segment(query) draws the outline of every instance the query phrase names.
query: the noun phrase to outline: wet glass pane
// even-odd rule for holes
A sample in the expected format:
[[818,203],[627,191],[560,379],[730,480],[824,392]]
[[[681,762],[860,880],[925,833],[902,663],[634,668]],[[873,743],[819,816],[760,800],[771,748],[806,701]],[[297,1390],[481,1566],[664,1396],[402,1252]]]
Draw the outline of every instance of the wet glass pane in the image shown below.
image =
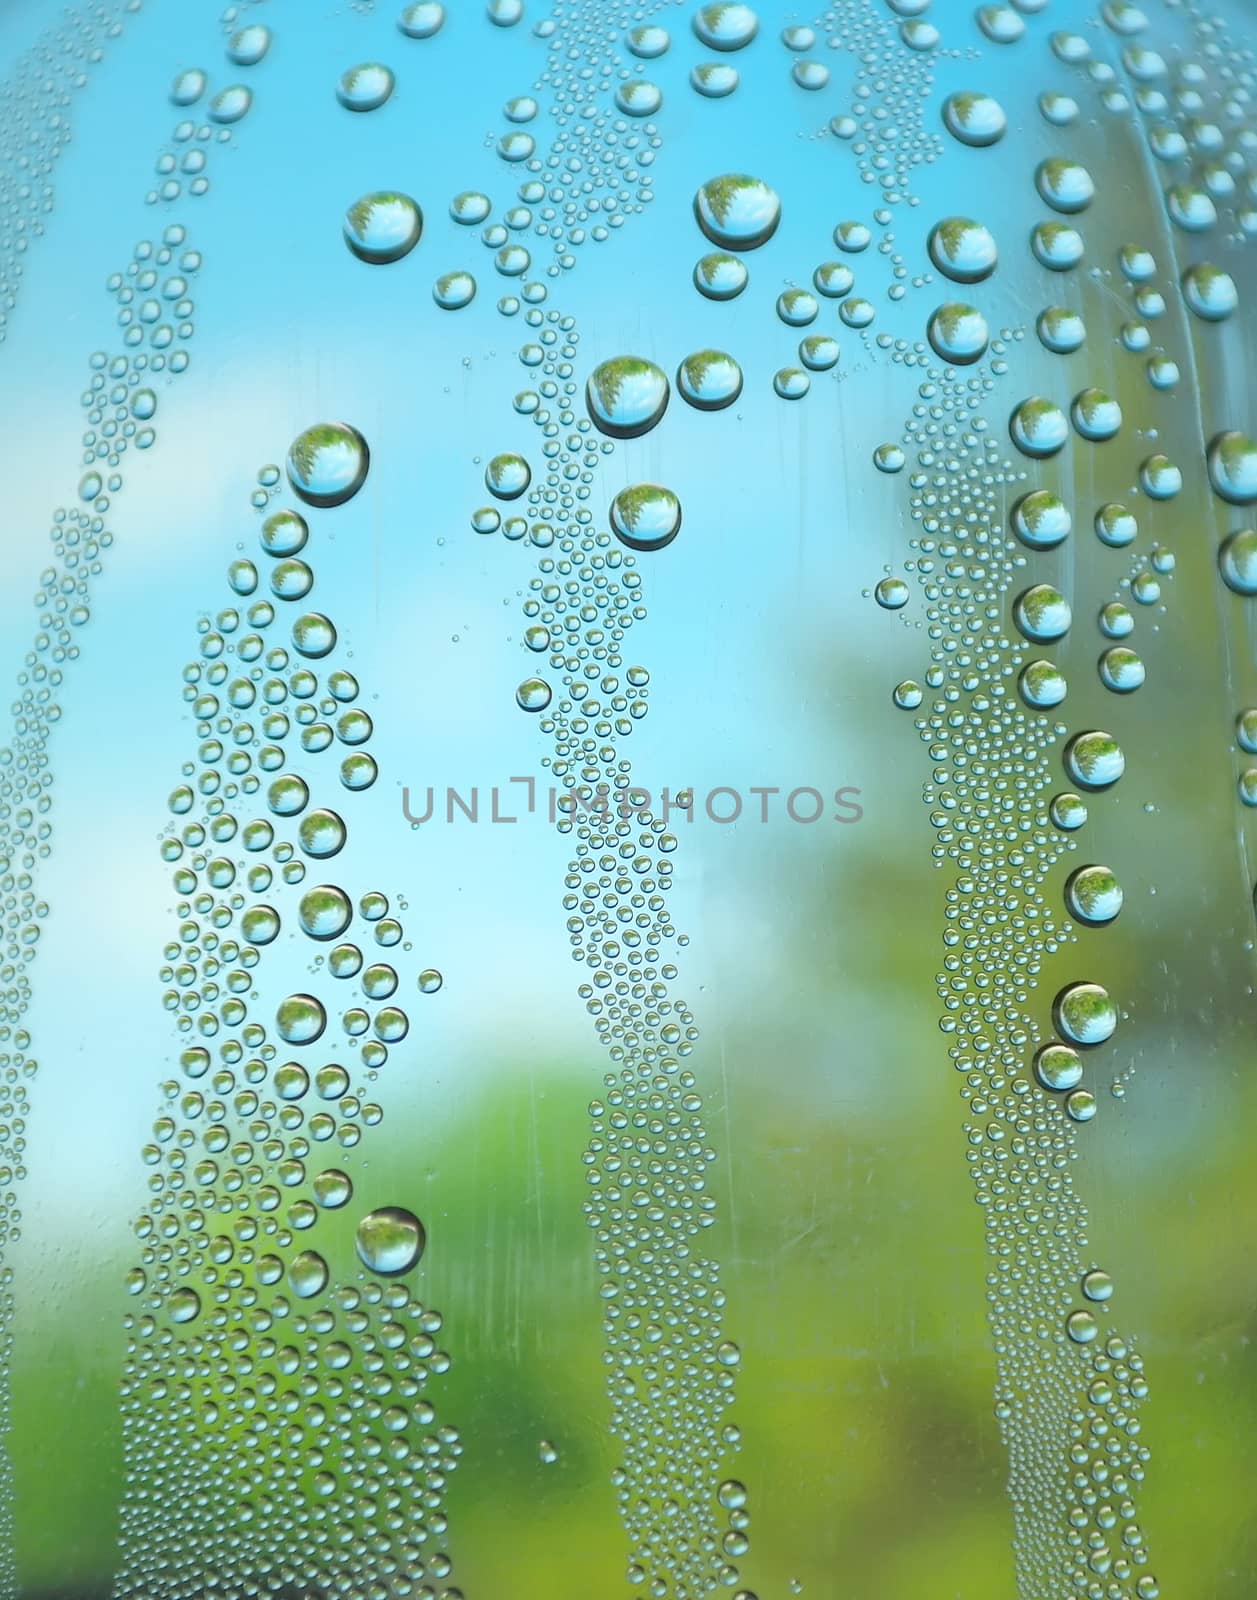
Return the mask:
[[313,1600],[702,1600],[1246,1599],[1253,1591],[1253,820],[1257,797],[1257,390],[1257,67],[1248,5],[837,0],[826,9],[569,0],[10,2],[0,14],[0,668],[10,689],[0,742],[0,1586],[5,1596]]

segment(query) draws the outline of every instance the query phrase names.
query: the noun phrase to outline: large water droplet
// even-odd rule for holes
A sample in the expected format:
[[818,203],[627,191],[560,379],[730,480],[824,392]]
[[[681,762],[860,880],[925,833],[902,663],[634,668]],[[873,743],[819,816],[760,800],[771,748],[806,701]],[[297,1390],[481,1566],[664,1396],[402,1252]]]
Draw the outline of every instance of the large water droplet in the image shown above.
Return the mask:
[[368,1270],[381,1276],[396,1276],[412,1270],[422,1256],[426,1243],[426,1235],[423,1225],[414,1213],[402,1207],[386,1206],[368,1213],[359,1223],[355,1235],[355,1244],[359,1257]]
[[1125,759],[1122,750],[1111,734],[1101,730],[1092,730],[1076,734],[1065,747],[1063,758],[1065,768],[1073,782],[1085,789],[1096,791],[1108,788],[1119,780],[1125,771]]
[[693,17],[693,30],[700,41],[709,48],[724,51],[735,51],[743,48],[755,38],[758,30],[758,19],[754,11],[746,4],[721,2],[700,7]]
[[1228,587],[1236,593],[1247,597],[1257,595],[1257,531],[1249,528],[1232,532],[1222,543],[1218,552],[1218,564],[1220,573]]
[[586,399],[590,417],[602,433],[618,438],[631,438],[647,432],[657,424],[666,409],[670,392],[667,378],[658,366],[642,357],[622,356],[601,363],[594,369],[587,383]]
[[986,351],[989,341],[989,330],[985,318],[974,307],[956,302],[949,302],[938,307],[930,318],[927,329],[930,344],[942,360],[957,365],[968,365],[978,360]]
[[695,265],[693,279],[695,285],[704,296],[715,301],[729,300],[740,294],[746,287],[749,275],[745,264],[736,256],[722,252],[712,252],[701,257]]
[[1058,496],[1047,490],[1035,490],[1018,501],[1014,507],[1011,520],[1014,533],[1021,542],[1032,549],[1043,550],[1054,548],[1068,537],[1072,528],[1072,518],[1066,505]]
[[1123,906],[1123,891],[1111,868],[1100,865],[1088,865],[1079,868],[1070,875],[1065,885],[1065,901],[1070,914],[1079,921],[1092,926],[1099,926],[1114,920]]
[[684,359],[678,367],[676,378],[678,391],[689,404],[700,410],[718,410],[732,404],[741,393],[743,381],[742,369],[733,357],[723,352],[709,349],[695,352]]
[[781,208],[778,194],[760,179],[744,175],[729,174],[709,180],[698,191],[693,202],[696,217],[704,233],[717,245],[731,250],[748,250],[764,244],[775,231],[780,220]]
[[343,229],[346,244],[358,258],[370,264],[389,264],[406,256],[420,240],[423,226],[422,212],[414,200],[405,194],[393,191],[379,191],[364,195],[350,206],[345,215]]
[[299,907],[299,921],[303,931],[316,940],[329,940],[338,936],[347,928],[352,917],[352,905],[348,895],[338,886],[325,884],[308,889],[302,896]]
[[930,257],[937,269],[952,280],[965,283],[977,282],[988,277],[997,266],[998,254],[994,239],[988,229],[980,223],[961,217],[950,217],[940,221],[931,230],[928,243]]
[[984,147],[992,145],[1002,138],[1007,128],[1007,120],[1003,109],[993,97],[980,92],[962,91],[949,95],[943,105],[943,121],[946,128],[958,141],[973,147]]
[[1084,210],[1091,203],[1095,193],[1094,183],[1086,169],[1076,162],[1063,158],[1050,158],[1040,163],[1035,176],[1036,186],[1043,200],[1059,212],[1071,214]]
[[1042,397],[1031,397],[1021,403],[1013,412],[1010,421],[1010,435],[1017,448],[1031,458],[1046,458],[1058,453],[1068,439],[1068,424],[1065,414],[1054,402]]
[[395,86],[395,78],[390,68],[380,62],[368,62],[349,68],[341,75],[336,88],[337,99],[346,109],[361,113],[376,109],[385,104],[392,94]]
[[1074,1044],[1085,1046],[1098,1045],[1111,1037],[1117,1026],[1117,1010],[1107,991],[1099,984],[1079,982],[1068,986],[1059,993],[1053,1005],[1053,1016],[1058,1032]]
[[1071,608],[1063,595],[1053,585],[1042,583],[1027,589],[1015,601],[1013,609],[1014,622],[1023,636],[1034,643],[1048,643],[1064,637],[1072,622]]
[[660,550],[675,538],[681,526],[681,508],[679,500],[672,491],[660,485],[644,483],[622,489],[613,499],[609,514],[612,530],[625,545],[637,550],[651,551]]
[[445,20],[445,6],[438,0],[418,0],[404,8],[398,20],[398,28],[409,37],[419,39],[429,38],[438,32]]
[[311,1043],[320,1037],[326,1026],[326,1013],[320,1001],[314,996],[303,993],[289,995],[279,1006],[276,1017],[277,1032],[286,1042],[299,1045]]
[[1209,444],[1207,455],[1209,478],[1215,492],[1223,499],[1232,504],[1247,504],[1257,500],[1257,442],[1239,431],[1225,431],[1216,435]]
[[366,441],[358,431],[348,424],[333,422],[316,425],[303,431],[291,445],[286,462],[289,481],[299,496],[309,504],[320,507],[334,507],[347,501],[360,489],[367,475],[369,464],[369,453]]

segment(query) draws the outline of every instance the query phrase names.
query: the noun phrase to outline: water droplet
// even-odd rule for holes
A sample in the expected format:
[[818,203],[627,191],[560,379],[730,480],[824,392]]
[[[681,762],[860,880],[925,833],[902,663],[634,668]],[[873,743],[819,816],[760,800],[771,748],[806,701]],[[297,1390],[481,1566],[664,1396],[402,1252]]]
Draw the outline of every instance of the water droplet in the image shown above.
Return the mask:
[[758,20],[755,13],[749,6],[722,0],[722,3],[701,6],[693,17],[693,30],[700,41],[709,48],[724,51],[736,51],[750,44],[758,32]]
[[938,222],[929,233],[928,248],[931,259],[938,270],[955,282],[969,283],[985,280],[996,268],[998,256],[994,238],[986,227],[979,223],[963,217],[951,217]]
[[1011,523],[1015,536],[1029,548],[1040,550],[1055,548],[1069,536],[1072,528],[1072,518],[1067,506],[1058,496],[1047,490],[1035,490],[1020,499],[1013,508]]
[[305,545],[308,538],[308,524],[296,511],[285,509],[271,515],[263,522],[260,534],[260,544],[267,554],[278,557],[286,557],[298,553]]
[[227,48],[228,57],[235,65],[250,66],[260,63],[269,50],[272,40],[271,29],[263,24],[252,24],[236,32],[231,38]]
[[1070,914],[1077,920],[1091,926],[1103,925],[1115,919],[1121,910],[1124,896],[1116,877],[1110,867],[1099,865],[1086,865],[1075,870],[1067,880],[1065,888],[1065,902]]
[[813,283],[818,292],[828,298],[838,299],[848,294],[854,284],[854,274],[849,266],[840,262],[827,262],[818,266],[813,273]]
[[1150,456],[1141,463],[1139,470],[1139,479],[1141,487],[1150,498],[1157,500],[1167,500],[1174,497],[1181,491],[1183,482],[1181,470],[1166,456],[1158,453]]
[[818,91],[827,87],[830,81],[830,71],[823,63],[813,60],[799,60],[792,63],[791,76],[796,85],[808,91]]
[[325,808],[318,808],[307,813],[302,819],[298,829],[299,842],[304,853],[316,859],[326,859],[338,853],[343,846],[346,838],[346,830],[342,819],[334,812]]
[[777,229],[781,213],[780,200],[775,191],[760,179],[738,174],[729,174],[709,180],[698,191],[693,202],[696,218],[703,231],[716,245],[732,250],[748,250],[764,244]]
[[293,488],[307,503],[319,507],[335,507],[345,502],[358,492],[366,478],[369,465],[369,451],[364,437],[348,424],[334,422],[314,425],[300,434],[290,448],[286,462],[287,475]]
[[1053,585],[1042,583],[1026,589],[1013,604],[1013,620],[1024,637],[1034,643],[1049,643],[1062,638],[1070,628],[1072,620],[1071,608],[1063,595]]
[[249,907],[241,916],[241,930],[245,939],[252,945],[263,946],[273,942],[280,930],[280,917],[273,907],[267,905],[260,904]]
[[1098,1045],[1111,1037],[1117,1026],[1117,1011],[1107,991],[1099,984],[1079,982],[1068,986],[1059,993],[1053,1005],[1053,1018],[1057,1031],[1073,1044],[1084,1046]]
[[1086,388],[1075,397],[1071,407],[1071,417],[1076,431],[1083,437],[1092,442],[1106,441],[1115,437],[1121,427],[1122,415],[1118,402],[1099,388]]
[[1066,1097],[1066,1110],[1071,1119],[1080,1123],[1087,1123],[1096,1116],[1097,1103],[1093,1094],[1090,1090],[1079,1088]]
[[923,702],[923,691],[920,684],[911,679],[905,679],[895,687],[892,697],[895,704],[898,708],[905,710],[912,710],[918,708]]
[[1049,709],[1059,704],[1066,698],[1068,686],[1064,675],[1056,664],[1044,659],[1036,659],[1027,663],[1019,675],[1018,688],[1024,702],[1034,709]]
[[783,367],[774,374],[773,383],[774,390],[778,397],[787,400],[800,400],[809,392],[811,380],[806,371],[792,367]]
[[1072,832],[1083,826],[1088,819],[1088,809],[1084,800],[1078,795],[1070,791],[1066,791],[1054,796],[1050,806],[1050,813],[1053,824],[1063,831]]
[[317,1296],[327,1285],[329,1278],[329,1270],[326,1262],[320,1254],[312,1250],[301,1252],[294,1257],[288,1269],[288,1280],[295,1294],[300,1298],[307,1299]]
[[1041,198],[1054,209],[1064,214],[1074,214],[1087,208],[1092,202],[1095,192],[1094,182],[1086,169],[1076,162],[1065,158],[1048,158],[1036,168],[1035,183]]
[[799,356],[803,365],[811,371],[824,371],[832,369],[838,362],[840,354],[840,348],[837,341],[828,335],[817,334],[806,337],[799,345]]
[[690,74],[690,85],[699,93],[709,99],[725,98],[739,88],[740,74],[732,64],[725,62],[704,62],[693,65]]
[[313,1042],[321,1036],[326,1026],[326,1013],[320,1001],[312,995],[300,993],[288,996],[277,1009],[276,1024],[278,1033],[286,1042],[299,1045]]
[[173,1322],[180,1324],[188,1323],[196,1318],[201,1308],[200,1298],[196,1291],[187,1287],[182,1287],[172,1291],[168,1303],[169,1314]]
[[975,14],[979,28],[991,42],[999,44],[1012,44],[1021,39],[1025,31],[1025,21],[1009,6],[1001,4],[992,4],[980,7]]
[[427,968],[420,973],[418,979],[418,987],[424,994],[434,994],[443,986],[443,976],[437,969]]
[[538,678],[529,678],[521,682],[516,691],[516,700],[521,709],[531,712],[540,712],[550,704],[552,697],[551,687],[545,680]]
[[1007,127],[1006,115],[997,101],[987,94],[969,91],[963,91],[950,94],[944,102],[942,115],[945,128],[961,143],[974,147],[987,147],[1002,139]]
[[613,499],[609,514],[612,530],[620,541],[630,548],[645,551],[659,550],[671,542],[679,532],[682,516],[680,502],[671,490],[656,484],[644,483],[622,489]]
[[352,906],[348,895],[337,886],[324,884],[308,889],[302,896],[299,907],[299,922],[304,932],[312,938],[322,941],[337,937],[347,928],[352,917]]
[[450,216],[456,222],[466,226],[479,225],[490,215],[491,203],[488,196],[479,191],[463,191],[455,196],[450,205]]
[[516,499],[526,491],[531,481],[531,470],[527,462],[522,456],[512,453],[503,453],[492,458],[485,471],[485,485],[497,499],[508,501]]
[[1216,435],[1209,444],[1207,455],[1209,477],[1215,493],[1230,504],[1249,504],[1257,499],[1257,442],[1239,431],[1226,431]]
[[874,597],[879,605],[885,610],[898,610],[907,604],[910,594],[907,584],[901,579],[892,576],[882,579],[874,588]]
[[1084,1275],[1081,1286],[1084,1297],[1094,1302],[1104,1303],[1112,1297],[1114,1286],[1112,1277],[1106,1272],[1100,1269],[1093,1269]]
[[655,59],[666,53],[670,46],[671,41],[667,30],[656,24],[639,24],[629,30],[626,36],[626,44],[631,54],[641,59]]
[[625,115],[637,118],[652,117],[659,111],[663,102],[662,92],[656,85],[646,80],[631,80],[618,85],[614,97],[617,108]]
[[1125,771],[1125,759],[1122,750],[1111,734],[1100,730],[1092,730],[1075,735],[1064,748],[1063,761],[1072,781],[1084,789],[1095,791],[1106,789],[1118,781]]
[[1226,272],[1209,263],[1197,263],[1187,268],[1182,279],[1184,299],[1191,310],[1200,318],[1207,321],[1221,321],[1230,316],[1238,304],[1238,292],[1233,278]]
[[439,31],[445,20],[445,6],[438,0],[420,0],[404,8],[398,20],[398,28],[410,38],[423,39],[431,37]]
[[1257,595],[1257,532],[1252,529],[1243,529],[1231,533],[1222,543],[1218,552],[1218,564],[1220,573],[1228,587],[1236,593],[1245,596]]
[[1090,1312],[1083,1310],[1071,1312],[1066,1321],[1066,1330],[1070,1339],[1079,1344],[1091,1343],[1098,1335],[1099,1327],[1095,1316]]
[[1128,545],[1137,537],[1138,529],[1136,518],[1122,504],[1110,503],[1101,507],[1096,516],[1094,525],[1097,537],[1105,544],[1118,549]]
[[390,264],[406,256],[419,243],[423,226],[422,212],[414,200],[399,192],[379,191],[364,195],[350,206],[345,215],[343,229],[345,242],[356,257],[369,264]]
[[955,302],[940,305],[930,318],[927,329],[930,344],[942,360],[957,365],[968,365],[978,360],[986,351],[989,341],[989,330],[985,318],[974,307]]
[[170,92],[171,102],[177,106],[188,106],[197,102],[203,95],[207,87],[208,79],[204,71],[193,68],[181,72],[175,79]]
[[352,1198],[353,1190],[352,1183],[347,1174],[337,1169],[327,1169],[314,1177],[312,1187],[315,1198],[319,1205],[326,1209],[340,1209]]
[[818,315],[819,308],[816,299],[809,291],[799,288],[788,288],[778,297],[776,308],[779,319],[789,326],[798,327],[809,325]]
[[676,378],[678,391],[689,404],[700,410],[717,410],[729,406],[736,401],[742,390],[743,378],[740,366],[732,356],[720,351],[708,349],[695,352],[684,359],[678,367]]
[[437,305],[445,310],[459,310],[472,302],[477,290],[476,279],[468,272],[461,269],[441,275],[436,281],[433,288],[433,298]]
[[224,125],[234,124],[246,115],[252,104],[252,91],[242,84],[223,89],[211,100],[208,113],[211,121]]
[[1069,1046],[1055,1042],[1042,1046],[1036,1053],[1033,1065],[1036,1078],[1043,1088],[1053,1092],[1068,1092],[1080,1084],[1083,1074],[1082,1061],[1077,1051]]
[[1036,260],[1047,269],[1060,272],[1071,270],[1082,261],[1085,251],[1084,241],[1076,229],[1065,224],[1053,222],[1044,222],[1037,225],[1031,234],[1031,247]]
[[746,287],[749,275],[745,264],[736,256],[721,252],[712,252],[700,258],[694,269],[693,280],[696,287],[706,298],[717,301],[730,300],[740,294]]
[[1039,338],[1044,347],[1053,353],[1062,354],[1072,353],[1083,346],[1086,336],[1085,324],[1080,314],[1067,308],[1054,306],[1046,308],[1038,317],[1036,327]]
[[1103,652],[1099,660],[1098,669],[1101,680],[1105,687],[1115,693],[1131,693],[1142,686],[1146,678],[1146,670],[1142,660],[1135,651],[1127,647],[1113,647]]
[[1068,439],[1068,423],[1064,413],[1055,403],[1042,397],[1031,397],[1022,402],[1013,412],[1010,421],[1010,435],[1015,445],[1025,455],[1038,459],[1046,458],[1058,453]]
[[601,432],[615,438],[631,438],[647,432],[657,424],[666,409],[670,392],[666,376],[654,362],[631,356],[622,356],[601,363],[594,370],[587,383],[586,400],[590,416]]
[[359,1223],[355,1235],[355,1245],[360,1259],[368,1270],[381,1276],[397,1276],[412,1270],[422,1256],[426,1243],[426,1235],[423,1225],[414,1213],[402,1207],[386,1206],[368,1213]]
[[1077,101],[1066,94],[1048,91],[1042,94],[1039,99],[1040,112],[1050,125],[1061,127],[1073,124],[1078,118],[1080,111]]
[[392,94],[395,86],[395,77],[390,68],[380,62],[367,62],[347,69],[340,77],[336,90],[336,96],[340,104],[350,111],[362,113],[376,109],[385,104]]

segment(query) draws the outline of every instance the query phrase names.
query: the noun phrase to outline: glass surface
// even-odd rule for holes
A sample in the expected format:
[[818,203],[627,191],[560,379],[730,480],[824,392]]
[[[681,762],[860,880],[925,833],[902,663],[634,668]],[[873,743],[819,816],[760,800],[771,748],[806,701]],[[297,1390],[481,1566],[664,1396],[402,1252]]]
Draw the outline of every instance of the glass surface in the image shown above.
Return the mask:
[[825,10],[593,0],[216,4],[12,0],[0,10],[0,669],[11,689],[0,754],[0,1241],[3,1247],[0,1589],[29,1596],[226,1597],[843,1600],[1244,1600],[1254,1592],[1253,816],[1257,798],[1257,444],[1257,119],[1250,5],[840,0]]

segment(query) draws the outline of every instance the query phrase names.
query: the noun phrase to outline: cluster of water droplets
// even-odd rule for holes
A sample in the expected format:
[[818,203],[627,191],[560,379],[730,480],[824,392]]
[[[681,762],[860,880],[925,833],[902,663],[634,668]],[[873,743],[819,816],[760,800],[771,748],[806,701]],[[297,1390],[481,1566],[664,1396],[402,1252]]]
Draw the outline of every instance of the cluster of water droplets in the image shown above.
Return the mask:
[[[12,738],[0,752],[0,879],[5,898],[6,928],[0,971],[0,1039],[6,1084],[0,1257],[20,1218],[14,1183],[22,1177],[28,1081],[39,1067],[24,1017],[31,1000],[30,971],[49,906],[38,892],[39,864],[51,855],[53,774],[50,734],[60,718],[65,675],[81,656],[77,633],[90,620],[94,590],[114,538],[109,524],[124,483],[128,452],[150,450],[157,438],[157,415],[172,382],[187,370],[194,327],[191,287],[203,263],[182,222],[172,221],[155,238],[139,241],[126,265],[106,281],[115,306],[120,350],[93,352],[81,400],[85,421],[75,497],[51,517],[52,558],[35,595],[38,625],[18,679]],[[52,206],[51,172],[70,135],[69,99],[123,28],[120,18],[141,8],[136,0],[124,6],[76,8],[32,49],[2,92],[7,108],[0,187],[11,185],[0,230],[0,334],[16,300],[24,258],[42,231],[38,218]],[[11,1497],[0,1495],[0,1590],[13,1591]],[[0,1428],[8,1429],[7,1383],[11,1305],[6,1281],[0,1306],[5,1392],[0,1397]]]
[[52,212],[55,196],[53,180],[56,165],[71,139],[73,97],[88,84],[92,71],[103,62],[108,45],[122,36],[125,18],[141,11],[141,0],[126,0],[122,3],[75,5],[17,61],[11,75],[0,87],[0,343],[5,339],[9,317],[16,305],[29,252],[44,233],[44,218]]
[[[533,306],[526,315],[539,335],[519,356],[535,387],[516,395],[515,410],[531,417],[540,437],[541,472],[515,453],[492,458],[485,482],[495,500],[522,504],[504,520],[494,504],[473,513],[475,530],[527,540],[541,552],[525,601],[524,648],[539,659],[515,689],[518,706],[537,717],[550,749],[545,759],[560,792],[558,828],[574,840],[563,900],[574,961],[584,970],[578,991],[614,1067],[590,1112],[585,1215],[593,1233],[603,1304],[612,1433],[622,1453],[613,1478],[631,1545],[627,1576],[642,1592],[688,1600],[738,1582],[737,1562],[749,1549],[748,1493],[723,1464],[740,1437],[727,1416],[741,1351],[723,1333],[724,1300],[717,1265],[700,1244],[716,1213],[705,1175],[716,1154],[707,1141],[697,1080],[686,1064],[699,1036],[692,1010],[674,991],[678,974],[668,946],[684,943],[667,908],[676,835],[634,779],[622,745],[649,707],[649,672],[624,660],[625,635],[646,613],[636,552],[660,552],[677,536],[683,511],[675,494],[661,484],[624,484],[606,509],[589,503],[620,438],[636,437],[660,424],[671,396],[668,377],[652,360],[628,355],[603,362],[578,383],[579,335],[572,318]],[[676,386],[698,409],[718,409],[735,399],[742,378],[734,362],[705,351],[681,361]]]
[[[422,1220],[392,1195],[380,1194],[359,1150],[385,1116],[374,1086],[402,1049],[411,1027],[398,955],[410,952],[399,911],[378,888],[351,895],[340,860],[350,838],[344,812],[379,776],[368,747],[374,730],[354,674],[337,663],[338,633],[329,616],[305,607],[316,582],[309,520],[351,500],[370,470],[366,439],[346,423],[320,423],[292,442],[285,473],[299,506],[276,504],[285,482],[278,466],[261,468],[250,500],[260,519],[256,549],[229,564],[230,604],[201,620],[199,647],[181,675],[200,743],[172,794],[160,854],[171,870],[177,928],[163,952],[163,1002],[183,1039],[178,1076],[161,1084],[162,1107],[143,1152],[150,1198],[134,1225],[140,1252],[126,1284],[133,1297],[122,1391],[126,1481],[118,1596],[308,1592],[452,1599],[443,1489],[462,1452],[457,1430],[438,1424],[428,1388],[450,1366],[439,1340],[443,1319],[416,1296],[409,1280],[428,1242]],[[285,993],[294,957],[308,968],[307,987]],[[412,981],[430,993],[440,978],[428,968]],[[268,955],[281,967],[279,982],[264,981]]]

